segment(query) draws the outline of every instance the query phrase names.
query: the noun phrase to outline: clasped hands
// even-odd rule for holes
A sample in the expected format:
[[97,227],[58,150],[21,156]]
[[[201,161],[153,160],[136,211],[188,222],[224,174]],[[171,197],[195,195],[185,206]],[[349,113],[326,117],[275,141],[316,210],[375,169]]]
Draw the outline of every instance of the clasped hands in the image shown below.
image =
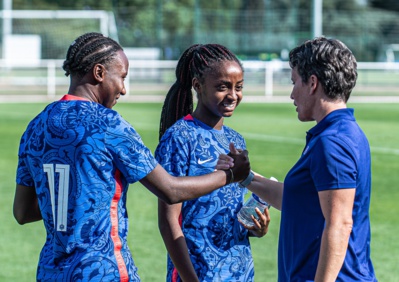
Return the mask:
[[[247,177],[250,172],[250,165],[247,150],[242,150],[236,149],[233,143],[230,143],[229,148],[231,152],[227,155],[222,153],[219,157],[216,167],[217,170],[225,170],[232,169],[235,179],[241,181]],[[247,226],[241,223],[245,228],[251,232],[253,236],[259,237],[263,237],[268,231],[268,227],[270,222],[270,218],[269,209],[265,208],[263,212],[256,208],[255,210],[257,214],[259,219],[256,219],[253,215],[252,218],[254,225],[252,226]]]

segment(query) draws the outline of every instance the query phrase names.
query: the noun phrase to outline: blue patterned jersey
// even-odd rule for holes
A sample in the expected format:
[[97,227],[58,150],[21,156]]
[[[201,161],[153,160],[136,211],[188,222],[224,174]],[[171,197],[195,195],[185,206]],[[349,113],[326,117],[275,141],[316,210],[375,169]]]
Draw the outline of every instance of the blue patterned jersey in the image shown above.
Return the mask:
[[[197,199],[187,201],[182,204],[181,216],[181,227],[184,234],[192,262],[200,281],[253,281],[254,273],[254,267],[247,230],[241,226],[237,219],[237,214],[243,203],[246,189],[240,189],[236,183],[224,186],[217,190]],[[193,176],[207,174],[213,171],[215,167],[220,154],[227,154],[229,150],[229,143],[233,142],[237,148],[246,149],[245,141],[241,135],[227,126],[223,126],[221,130],[215,130],[189,115],[177,122],[165,132],[155,152],[155,156],[161,165],[171,174],[177,176]],[[167,266],[167,281],[181,281],[169,256]]]
[[40,255],[37,277],[37,281],[140,281],[127,243],[128,221],[126,207],[126,196],[128,185],[140,180],[155,168],[157,162],[132,126],[121,117],[118,113],[95,102],[72,100],[51,103],[35,118],[31,121],[21,139],[19,151],[19,160],[16,180],[18,184],[35,188],[47,235],[45,244]]

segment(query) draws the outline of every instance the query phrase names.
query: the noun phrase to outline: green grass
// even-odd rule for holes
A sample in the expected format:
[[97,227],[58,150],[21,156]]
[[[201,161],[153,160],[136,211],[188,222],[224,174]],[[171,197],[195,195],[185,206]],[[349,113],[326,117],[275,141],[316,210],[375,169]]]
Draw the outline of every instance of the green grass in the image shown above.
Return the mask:
[[[397,187],[399,182],[399,112],[397,104],[348,104],[355,109],[355,115],[368,137],[372,150],[372,178],[373,182],[371,208],[372,237],[371,254],[379,281],[398,281],[399,273],[399,241],[396,236],[399,232],[399,191]],[[27,124],[46,105],[42,104],[0,104],[0,225],[0,281],[34,281],[39,253],[44,242],[45,234],[42,222],[33,223],[22,226],[18,225],[12,215],[12,207],[15,185],[15,173],[19,140]],[[280,180],[284,179],[286,173],[297,160],[303,147],[306,131],[315,124],[298,122],[294,107],[290,104],[247,104],[243,103],[236,111],[232,118],[226,119],[226,123],[243,134],[247,142],[252,168],[266,176],[274,176]],[[139,184],[132,184],[128,194],[128,206],[130,226],[129,244],[143,281],[165,281],[165,264],[166,252],[157,227],[157,198]],[[280,217],[280,213],[272,208],[271,213],[272,219],[269,233],[261,239],[255,238],[251,240],[255,263],[256,281],[277,281],[277,247]],[[115,109],[119,111],[125,119],[132,123],[150,149],[154,151],[158,138],[158,127],[161,104],[135,104],[119,103]]]

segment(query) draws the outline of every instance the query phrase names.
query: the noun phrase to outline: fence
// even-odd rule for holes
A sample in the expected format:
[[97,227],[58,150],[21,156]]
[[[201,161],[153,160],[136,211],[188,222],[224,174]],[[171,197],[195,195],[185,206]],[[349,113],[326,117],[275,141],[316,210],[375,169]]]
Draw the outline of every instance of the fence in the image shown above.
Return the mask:
[[[51,101],[57,99],[68,91],[69,80],[62,70],[62,60],[42,60],[35,64],[25,65],[13,65],[8,61],[0,61],[0,102],[34,102]],[[147,61],[141,60],[130,61],[129,75],[125,81],[127,95],[120,100],[128,102],[162,102],[166,93],[175,80],[175,67],[178,61],[151,60]],[[270,102],[290,102],[289,96],[291,89],[290,68],[287,62],[277,61],[243,61],[245,72],[245,83],[244,87],[245,101]],[[373,63],[359,62],[358,67],[358,80],[350,101],[369,102],[399,102],[399,63]]]

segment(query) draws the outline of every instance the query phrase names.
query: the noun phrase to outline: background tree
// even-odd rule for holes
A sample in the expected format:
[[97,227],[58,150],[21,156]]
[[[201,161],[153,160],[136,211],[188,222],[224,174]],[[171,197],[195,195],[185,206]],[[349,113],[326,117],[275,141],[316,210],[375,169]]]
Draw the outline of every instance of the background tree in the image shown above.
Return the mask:
[[369,0],[369,5],[374,8],[382,9],[390,11],[399,11],[399,2],[396,0]]
[[[219,43],[227,46],[243,58],[268,59],[275,58],[269,54],[279,54],[281,49],[289,49],[312,36],[311,30],[312,22],[312,1],[304,0],[219,0],[211,1],[189,0],[103,0],[13,0],[13,9],[70,10],[102,10],[113,11],[117,25],[119,41],[124,47],[156,47],[162,50],[164,59],[177,59],[182,50],[195,43]],[[399,33],[398,13],[399,9],[399,0],[369,0],[369,5],[360,5],[358,0],[323,0],[323,32],[325,36],[341,38],[354,51],[359,60],[371,61],[375,60],[380,49],[386,44],[398,43]],[[65,44],[56,37],[55,29],[62,30],[67,26],[78,25],[77,20],[52,24],[52,29],[37,28],[24,26],[21,32],[30,33],[39,34],[54,50],[58,48],[62,55]],[[75,38],[77,34],[65,35],[63,39]],[[14,21],[15,26],[20,23]]]

